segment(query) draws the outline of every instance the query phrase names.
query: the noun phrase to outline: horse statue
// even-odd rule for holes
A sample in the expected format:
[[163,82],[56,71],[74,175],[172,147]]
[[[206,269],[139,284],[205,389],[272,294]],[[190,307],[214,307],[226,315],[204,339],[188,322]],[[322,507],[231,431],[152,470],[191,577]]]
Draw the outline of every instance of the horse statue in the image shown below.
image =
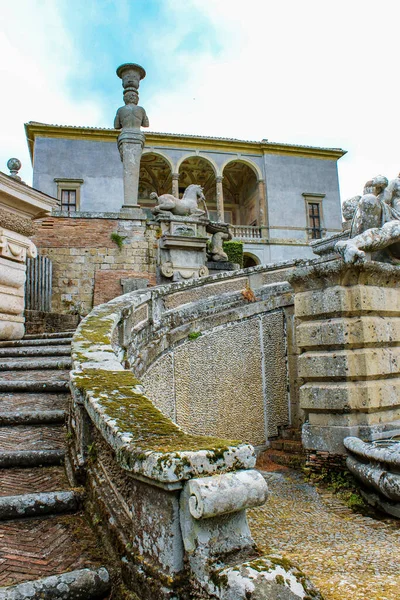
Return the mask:
[[[186,189],[183,195],[182,199],[176,198],[171,194],[165,194],[158,196],[154,191],[150,195],[151,199],[157,200],[158,205],[151,209],[154,215],[155,214],[171,213],[175,215],[184,216],[190,215],[199,217],[208,214],[202,187],[196,184],[191,184]],[[202,210],[198,208],[199,201],[202,202],[205,210]]]

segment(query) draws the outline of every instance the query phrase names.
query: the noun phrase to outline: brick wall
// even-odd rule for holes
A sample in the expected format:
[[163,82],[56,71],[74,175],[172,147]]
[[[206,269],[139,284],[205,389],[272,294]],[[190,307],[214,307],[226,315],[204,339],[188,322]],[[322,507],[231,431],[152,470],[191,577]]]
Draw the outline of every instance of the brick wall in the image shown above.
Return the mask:
[[[71,218],[54,216],[37,222],[33,240],[41,254],[49,257],[53,264],[53,283],[52,312],[66,313],[79,309],[84,315],[91,310],[95,303],[107,301],[122,293],[120,282],[121,277],[145,277],[155,284],[155,229],[142,221],[133,221],[114,218]],[[115,232],[124,237],[121,250],[110,236]],[[108,272],[107,275],[98,275],[100,271]]]
[[94,294],[93,306],[107,302],[123,293],[123,289],[121,283],[121,278],[145,278],[149,280],[149,286],[153,286],[156,285],[156,279],[155,274],[143,272],[141,273],[128,270],[99,270],[95,273]]

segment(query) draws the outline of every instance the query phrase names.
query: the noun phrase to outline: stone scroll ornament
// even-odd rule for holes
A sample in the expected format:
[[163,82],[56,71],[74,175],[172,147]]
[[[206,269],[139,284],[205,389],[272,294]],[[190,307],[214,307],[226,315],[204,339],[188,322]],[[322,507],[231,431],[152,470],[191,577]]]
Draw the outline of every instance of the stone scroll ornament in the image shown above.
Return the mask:
[[380,175],[367,182],[362,196],[356,196],[343,202],[343,214],[347,222],[351,221],[350,236],[348,240],[339,241],[335,246],[335,250],[341,255],[345,262],[350,264],[364,261],[369,259],[396,264],[400,264],[400,173],[396,178],[389,182],[387,178]]

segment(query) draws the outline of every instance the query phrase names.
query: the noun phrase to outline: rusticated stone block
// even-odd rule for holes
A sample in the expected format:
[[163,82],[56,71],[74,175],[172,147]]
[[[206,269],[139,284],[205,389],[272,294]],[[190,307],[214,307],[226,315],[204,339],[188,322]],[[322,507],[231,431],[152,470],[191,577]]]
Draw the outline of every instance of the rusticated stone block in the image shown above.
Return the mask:
[[295,290],[295,314],[297,321],[297,340],[299,351],[298,369],[302,382],[300,389],[300,404],[306,415],[307,421],[303,428],[303,444],[309,452],[319,451],[334,455],[346,453],[343,443],[344,437],[353,435],[369,439],[400,423],[399,377],[400,369],[400,290],[400,268],[388,264],[368,262],[355,265],[344,264],[341,260],[325,261],[321,260],[296,269],[289,278]]

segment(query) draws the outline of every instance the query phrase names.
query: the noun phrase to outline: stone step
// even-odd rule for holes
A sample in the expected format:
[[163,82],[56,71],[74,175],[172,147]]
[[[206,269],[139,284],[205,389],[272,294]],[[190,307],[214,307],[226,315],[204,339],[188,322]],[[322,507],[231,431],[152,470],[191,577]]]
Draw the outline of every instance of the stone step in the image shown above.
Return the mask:
[[69,330],[71,331],[57,332],[50,333],[36,334],[26,334],[23,339],[25,340],[29,340],[38,339],[38,340],[45,339],[56,339],[65,337],[66,338],[72,338],[75,332],[75,330]]
[[59,514],[71,512],[75,512],[79,509],[83,496],[83,490],[75,490],[44,492],[0,497],[0,521],[10,520],[10,519],[34,517],[52,514]]
[[47,346],[49,345],[41,346],[34,346],[30,345],[17,347],[1,348],[0,346],[0,361],[2,357],[22,357],[33,356],[31,357],[40,356],[71,356],[71,344],[62,344],[64,345]]
[[0,413],[15,412],[56,411],[64,411],[67,409],[70,399],[70,395],[67,393],[35,393],[12,392],[8,393],[0,393]]
[[305,466],[306,460],[305,454],[289,453],[283,451],[275,450],[271,449],[266,451],[269,459],[276,464],[288,467],[295,469],[301,469]]
[[97,569],[82,569],[36,580],[13,586],[0,588],[0,600],[35,600],[41,598],[47,600],[100,600],[108,597],[111,590],[111,585],[109,573],[104,567]]
[[298,429],[293,427],[289,427],[281,430],[280,434],[280,438],[286,440],[301,441],[301,430]]
[[64,462],[65,454],[65,449],[52,449],[50,450],[31,450],[9,451],[0,451],[0,469],[6,469],[18,467],[24,468],[27,467],[39,467],[43,465],[59,465]]
[[[9,586],[46,577],[58,575],[71,571],[85,568],[96,569],[105,563],[94,534],[81,513],[76,513],[71,515],[59,515],[37,518],[14,520],[0,523],[0,586]],[[42,594],[35,591],[33,596],[29,595],[21,596],[33,600],[41,597],[46,599],[51,598],[42,589]],[[78,596],[63,596],[63,586],[59,586],[58,595],[53,596],[58,600],[65,598],[73,598]],[[83,592],[79,597],[86,600],[92,596]],[[18,598],[18,596],[2,596],[6,598]]]
[[2,371],[0,378],[0,392],[64,392],[69,391],[69,370],[59,370],[33,370],[28,373],[24,371]]
[[63,466],[41,466],[43,467],[19,468],[0,469],[0,497],[33,493],[45,493],[69,488],[69,483]]
[[65,448],[66,432],[63,425],[34,425],[28,426],[24,425],[0,427],[0,452],[43,450],[59,450]]
[[27,339],[8,341],[0,341],[0,348],[12,348],[32,346],[56,346],[70,344],[72,337],[66,337],[68,338],[62,337],[64,338],[46,339]]
[[270,441],[270,448],[275,450],[284,451],[290,453],[294,453],[303,454],[304,452],[303,446],[301,441],[288,440],[284,439],[274,440]]
[[[64,423],[66,418],[66,411],[62,410],[36,411],[24,411],[2,412],[0,407],[0,426],[4,426],[28,424],[32,424],[34,425],[41,424]],[[1,408],[1,401],[0,406]]]
[[11,371],[21,370],[28,371],[32,370],[63,369],[61,370],[71,369],[72,365],[72,359],[69,357],[40,357],[36,358],[26,357],[13,357],[9,358],[0,358],[0,371]]

